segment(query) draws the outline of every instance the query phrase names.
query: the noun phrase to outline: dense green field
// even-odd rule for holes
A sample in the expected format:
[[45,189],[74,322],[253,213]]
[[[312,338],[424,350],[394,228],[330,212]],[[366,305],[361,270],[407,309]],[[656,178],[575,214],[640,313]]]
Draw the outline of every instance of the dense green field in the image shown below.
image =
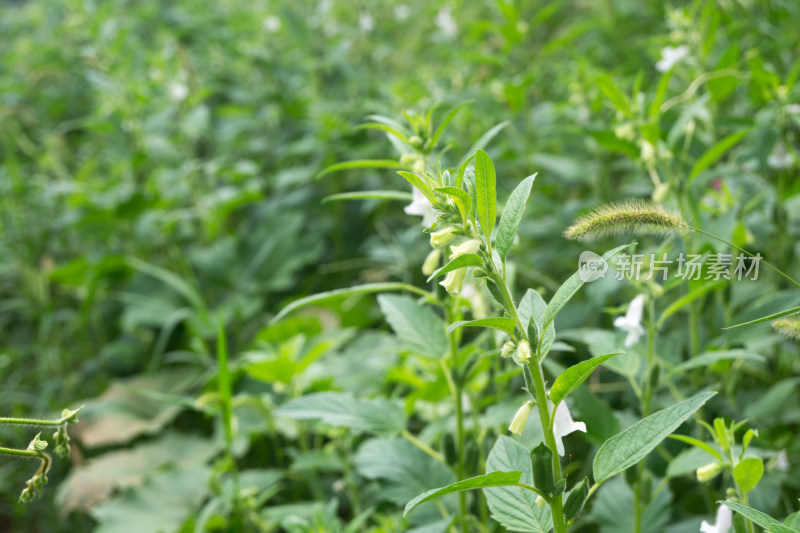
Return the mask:
[[800,4],[795,0],[638,1],[522,0],[463,1],[26,0],[0,4],[0,357],[0,484],[0,531],[13,533],[394,532],[800,533],[800,316],[800,83]]

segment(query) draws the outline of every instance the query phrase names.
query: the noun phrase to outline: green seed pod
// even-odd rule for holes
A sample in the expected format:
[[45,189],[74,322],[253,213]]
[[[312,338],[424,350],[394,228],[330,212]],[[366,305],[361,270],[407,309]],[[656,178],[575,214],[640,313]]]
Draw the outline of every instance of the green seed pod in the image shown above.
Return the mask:
[[548,495],[553,493],[555,487],[555,483],[552,463],[553,459],[552,451],[542,442],[531,451],[531,457],[534,486]]
[[448,433],[444,436],[443,441],[443,450],[445,458],[448,464],[455,464],[457,461],[457,453],[455,441],[453,435]]
[[465,467],[467,472],[474,472],[478,470],[478,466],[480,455],[480,451],[477,444],[473,439],[467,442],[465,449]]
[[658,384],[660,376],[660,365],[656,364],[651,368],[649,379],[650,388],[655,389]]
[[584,477],[584,479],[570,491],[566,498],[564,506],[564,513],[566,518],[573,519],[581,512],[589,492],[589,482],[587,477]]

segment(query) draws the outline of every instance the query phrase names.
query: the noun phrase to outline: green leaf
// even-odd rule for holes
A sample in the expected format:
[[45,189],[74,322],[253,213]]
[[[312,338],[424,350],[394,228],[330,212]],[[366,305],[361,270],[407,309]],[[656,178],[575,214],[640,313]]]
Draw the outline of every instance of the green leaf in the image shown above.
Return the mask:
[[724,461],[722,455],[716,450],[708,444],[698,439],[684,435],[671,435],[668,437],[694,446],[706,452],[712,456],[720,461]]
[[746,458],[737,464],[733,471],[733,476],[736,483],[742,491],[746,493],[753,490],[762,477],[764,472],[764,466],[762,458]]
[[784,526],[779,522],[768,515],[762,512],[747,506],[741,504],[728,501],[719,501],[716,503],[724,505],[735,511],[747,519],[766,529],[775,526]]
[[415,174],[404,171],[398,171],[398,174],[421,192],[428,200],[431,204],[436,205],[437,203],[435,196],[424,180]]
[[460,268],[473,267],[483,267],[483,260],[478,254],[463,254],[451,260],[445,265],[434,271],[427,280],[427,283],[439,276]]
[[434,191],[446,194],[452,197],[464,221],[468,220],[471,210],[471,200],[468,193],[459,187],[439,187],[434,189]]
[[772,524],[766,528],[766,533],[797,533],[797,530],[786,526],[781,524]]
[[[558,313],[566,304],[580,289],[585,283],[581,277],[580,272],[576,272],[562,284],[553,296],[547,306],[544,321],[544,328],[548,327]],[[603,255],[603,259],[607,261],[626,248],[630,247],[633,243],[617,247],[607,252]]]
[[690,398],[647,417],[624,430],[604,443],[598,451],[593,461],[593,473],[596,483],[603,482],[637,463],[642,459],[712,397],[717,393],[714,392],[701,392]]
[[690,172],[688,179],[690,183],[702,172],[722,157],[725,153],[736,145],[749,131],[745,130],[730,135],[714,145],[695,163]]
[[404,516],[414,508],[420,504],[440,497],[451,493],[489,487],[514,486],[522,486],[519,482],[522,473],[517,471],[510,472],[494,472],[460,481],[444,487],[433,489],[419,495],[407,503],[404,510]]
[[431,487],[447,485],[455,481],[455,474],[446,464],[435,459],[404,438],[397,437],[391,439],[373,438],[360,445],[352,460],[358,473],[366,479],[382,481],[381,498],[399,505],[405,505],[408,501]]
[[[470,149],[465,152],[469,154],[474,154],[476,151],[484,149],[495,136],[507,126],[510,124],[510,121],[504,121],[494,126],[484,133],[470,148]],[[463,160],[459,162],[459,166],[463,165],[467,161],[474,156],[465,157]]]
[[413,299],[404,296],[392,295],[380,295],[378,299],[380,307],[391,327],[400,340],[414,350],[421,354],[435,358],[441,357],[447,351],[447,339],[445,333],[445,326],[441,318],[430,309],[417,304]]
[[729,326],[722,329],[730,329],[748,325],[750,325],[773,320],[787,316],[796,314],[800,312],[800,306],[792,308],[770,315],[753,320],[743,323],[738,324],[733,326]]
[[557,377],[552,386],[550,393],[550,397],[555,407],[585,380],[589,377],[596,367],[613,357],[625,352],[619,352],[611,353],[583,361],[565,370]]
[[205,304],[202,297],[197,289],[187,282],[180,276],[170,271],[133,257],[128,257],[126,260],[131,267],[143,273],[151,276],[159,280],[182,296],[197,310],[204,313],[205,311]]
[[431,137],[430,142],[430,147],[435,147],[446,128],[460,110],[472,103],[472,101],[470,100],[457,105],[451,109],[443,119],[435,132]]
[[514,331],[516,324],[514,320],[510,318],[493,317],[468,321],[458,321],[452,324],[448,327],[446,332],[448,335],[458,328],[465,327],[489,327],[510,334]]
[[666,319],[679,310],[698,298],[710,291],[728,284],[728,280],[723,279],[718,281],[705,284],[692,290],[684,296],[680,298],[667,307],[662,313],[657,322],[657,327],[663,324]]
[[[536,291],[532,289],[528,289],[518,305],[518,312],[521,322],[527,327],[532,321],[535,325],[538,337],[542,337],[542,331],[544,327],[547,305],[540,294]],[[551,323],[544,334],[542,339],[535,339],[541,346],[542,357],[548,353],[555,340],[555,328]]]
[[598,87],[605,96],[609,99],[616,109],[622,113],[627,117],[631,117],[632,115],[630,104],[627,98],[614,83],[612,79],[607,75],[601,75],[596,80]]
[[735,359],[742,359],[760,362],[764,362],[764,357],[758,354],[746,350],[738,349],[733,350],[727,350],[712,352],[706,352],[690,359],[672,369],[669,373],[669,375],[682,373],[689,369],[701,367],[707,367],[719,361]]
[[357,433],[374,433],[391,435],[400,433],[405,427],[406,422],[404,409],[398,404],[383,398],[370,399],[362,398],[356,398],[349,393],[329,392],[322,392],[307,395],[290,400],[275,410],[274,414],[295,420],[319,420],[326,424],[337,427],[345,427]]
[[361,168],[399,169],[408,169],[408,166],[402,164],[395,160],[355,160],[351,161],[341,162],[329,166],[324,169],[315,176],[315,180],[334,172],[350,169]]
[[525,208],[536,174],[533,174],[521,182],[514,190],[505,206],[500,219],[496,240],[497,251],[500,256],[502,261],[504,262],[510,250],[519,225],[522,219]]
[[488,154],[482,150],[478,150],[475,162],[476,203],[477,217],[486,239],[487,244],[491,242],[491,235],[494,228],[496,217],[496,178],[495,169],[492,161]]
[[320,202],[324,204],[332,201],[373,199],[378,200],[388,200],[413,201],[413,194],[401,191],[381,190],[374,190],[370,191],[364,191],[341,193],[327,196]]
[[[549,507],[537,507],[535,503],[537,496],[534,492],[518,487],[509,486],[498,488],[485,488],[484,492],[491,513],[491,517],[508,530],[532,533],[548,533],[552,528],[552,523]],[[509,437],[501,435],[495,443],[487,458],[486,465],[486,472],[521,471],[520,482],[530,486],[533,485],[532,469],[529,450]]]
[[404,290],[425,296],[430,295],[427,292],[412,285],[404,283],[371,283],[362,285],[320,293],[296,300],[281,310],[270,322],[276,322],[296,310],[307,306],[319,304],[342,298],[353,296],[380,292],[399,291]]

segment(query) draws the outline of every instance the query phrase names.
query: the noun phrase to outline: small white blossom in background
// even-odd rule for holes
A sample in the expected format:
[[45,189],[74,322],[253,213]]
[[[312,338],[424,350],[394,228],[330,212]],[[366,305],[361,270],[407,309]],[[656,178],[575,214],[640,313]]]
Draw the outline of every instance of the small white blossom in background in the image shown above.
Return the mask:
[[790,104],[785,107],[787,113],[792,114],[800,114],[800,104]]
[[563,437],[575,431],[580,431],[586,433],[586,425],[582,422],[575,422],[572,418],[566,403],[562,401],[559,404],[554,415],[554,420],[553,429],[558,455],[563,456],[565,452],[562,440]]
[[435,221],[435,212],[433,206],[429,201],[415,186],[412,191],[413,196],[412,203],[408,205],[404,208],[404,212],[409,215],[422,216],[423,218],[421,224],[426,227],[428,227]]
[[781,450],[778,454],[775,459],[775,467],[778,471],[785,472],[789,471],[790,465],[788,460],[788,456],[786,450]]
[[728,533],[732,525],[732,513],[731,509],[724,505],[721,505],[718,509],[716,516],[716,520],[714,526],[705,521],[703,521],[700,527],[700,533]]
[[627,336],[625,342],[625,347],[630,347],[637,343],[639,339],[645,332],[641,322],[643,313],[644,301],[644,295],[637,295],[630,303],[627,311],[625,317],[617,317],[614,322],[615,327],[627,332]]
[[772,152],[768,157],[767,162],[768,166],[775,169],[779,169],[790,168],[794,163],[794,156],[788,152],[783,142],[779,140],[775,145]]
[[375,20],[369,13],[363,12],[359,16],[359,28],[366,33],[373,31],[375,27]]
[[268,33],[273,33],[279,30],[281,26],[281,22],[279,18],[273,15],[267,17],[263,20],[262,25],[263,29]]
[[185,84],[178,82],[173,82],[168,86],[169,95],[173,100],[178,101],[183,101],[188,95],[188,89]]
[[394,16],[396,20],[400,21],[404,21],[409,18],[410,14],[410,8],[406,5],[402,4],[396,6],[393,11]]
[[689,48],[685,44],[677,47],[667,46],[661,50],[661,60],[656,65],[656,69],[661,72],[666,72],[673,68],[678,63],[687,57],[689,53]]
[[449,7],[444,7],[440,9],[435,18],[435,22],[441,33],[447,37],[452,37],[456,36],[458,29],[457,23],[456,22]]

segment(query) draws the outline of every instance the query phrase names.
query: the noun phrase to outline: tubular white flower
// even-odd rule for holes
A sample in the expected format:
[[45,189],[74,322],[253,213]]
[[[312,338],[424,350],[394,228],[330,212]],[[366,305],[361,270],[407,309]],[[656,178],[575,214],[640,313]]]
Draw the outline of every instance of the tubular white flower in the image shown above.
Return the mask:
[[666,72],[689,55],[689,48],[685,44],[677,47],[667,46],[661,50],[661,60],[656,65],[656,69],[661,72]]
[[475,239],[470,240],[466,241],[459,245],[451,247],[451,251],[450,258],[451,260],[462,255],[468,254],[472,254],[476,253],[479,249],[481,244],[479,240]]
[[440,284],[446,289],[449,294],[453,295],[457,295],[460,293],[466,273],[466,268],[459,268],[448,273],[445,278]]
[[429,253],[424,262],[421,269],[422,273],[426,276],[430,276],[437,268],[439,264],[441,255],[441,249],[434,249]]
[[637,343],[639,339],[645,332],[641,322],[643,313],[644,299],[644,295],[639,295],[630,302],[626,315],[623,317],[617,317],[614,322],[614,326],[628,333],[625,342],[625,346],[630,347]]
[[521,435],[526,425],[533,406],[533,402],[527,401],[517,411],[508,429],[512,434]]
[[586,432],[586,425],[582,422],[575,422],[572,418],[565,402],[561,401],[554,414],[554,419],[553,429],[558,455],[563,456],[565,452],[562,440],[563,437],[575,431]]
[[715,524],[712,525],[705,521],[702,522],[700,529],[700,533],[728,533],[732,525],[732,513],[731,509],[724,505],[721,505],[717,511]]
[[426,227],[430,226],[435,221],[435,212],[433,206],[425,196],[414,186],[412,192],[413,196],[412,203],[408,205],[404,208],[404,212],[409,215],[423,216],[423,219],[421,224]]
[[447,244],[455,238],[456,234],[456,227],[450,226],[440,230],[430,233],[430,243],[432,247],[437,248],[443,246]]

